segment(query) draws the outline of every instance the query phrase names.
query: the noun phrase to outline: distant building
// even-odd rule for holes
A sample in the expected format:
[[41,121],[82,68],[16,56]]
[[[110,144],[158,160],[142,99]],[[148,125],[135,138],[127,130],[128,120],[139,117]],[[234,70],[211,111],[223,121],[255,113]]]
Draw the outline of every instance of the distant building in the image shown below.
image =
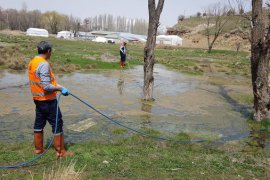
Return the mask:
[[104,37],[110,34],[112,34],[116,32],[104,31],[93,31],[90,33],[96,37]]
[[107,43],[108,41],[108,39],[104,37],[97,37],[91,41],[102,43]]
[[61,31],[57,33],[57,38],[68,39],[73,39],[74,37],[74,33],[73,33],[69,31]]
[[119,32],[115,32],[117,33],[113,33],[106,36],[104,37],[107,38],[108,40],[112,40],[116,43],[125,42],[146,42],[147,37],[142,35],[138,35],[129,33]]
[[26,34],[27,36],[31,36],[44,37],[49,37],[49,34],[47,30],[46,29],[34,28],[29,28],[28,30],[27,28]]
[[92,40],[96,38],[96,36],[89,32],[78,32],[77,31],[76,36],[78,39],[87,40]]
[[138,40],[138,42],[143,42],[143,43],[147,41],[147,36],[143,35],[132,34],[132,37]]
[[106,42],[109,43],[113,43],[130,42],[146,42],[147,37],[142,35],[133,34],[124,32],[120,32],[102,31],[92,31],[91,34],[95,37],[93,41],[98,42],[105,42],[105,40],[104,38],[106,38],[107,41]]
[[160,35],[158,36],[157,37],[156,43],[158,44],[165,45],[181,46],[183,43],[183,39],[178,36],[174,35]]
[[106,35],[105,38],[116,43],[120,43],[121,41],[121,36],[120,38],[119,33],[111,33],[113,34]]

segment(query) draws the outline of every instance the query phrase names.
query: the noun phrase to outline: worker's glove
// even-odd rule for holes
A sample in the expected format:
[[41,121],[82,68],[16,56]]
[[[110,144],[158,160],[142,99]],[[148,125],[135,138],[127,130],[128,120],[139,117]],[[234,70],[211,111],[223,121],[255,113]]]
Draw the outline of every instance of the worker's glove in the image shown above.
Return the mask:
[[62,87],[61,91],[62,95],[67,96],[69,95],[69,90],[67,88],[63,87]]

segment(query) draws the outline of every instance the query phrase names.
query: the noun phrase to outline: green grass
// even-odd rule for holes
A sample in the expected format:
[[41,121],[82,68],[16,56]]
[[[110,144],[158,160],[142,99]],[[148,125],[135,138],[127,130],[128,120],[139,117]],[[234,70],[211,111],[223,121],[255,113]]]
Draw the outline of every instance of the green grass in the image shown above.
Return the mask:
[[203,18],[201,17],[189,17],[191,18],[187,18],[182,21],[178,24],[181,26],[179,27],[184,26],[188,27],[193,28],[203,23]]
[[[267,165],[263,164],[266,159],[270,157],[270,153],[269,149],[261,149],[254,154],[241,152],[236,150],[231,146],[229,151],[221,148],[213,147],[210,142],[201,144],[181,143],[170,143],[160,142],[138,136],[134,136],[129,138],[116,141],[112,143],[90,142],[72,145],[68,149],[76,153],[75,158],[61,159],[61,164],[67,165],[72,161],[76,162],[75,169],[80,170],[84,167],[82,175],[83,179],[125,178],[130,179],[199,179],[233,179],[241,177],[244,178],[269,178],[269,170]],[[13,170],[0,170],[0,174],[7,179],[28,179],[32,176],[27,172],[31,172],[35,179],[41,179],[43,172],[49,171],[53,165],[56,169],[59,163],[54,158],[54,151],[52,148],[47,155],[31,166],[24,168],[25,172],[21,169]],[[1,164],[12,164],[24,161],[33,157],[33,145],[27,143],[16,145],[6,145],[2,144],[0,150],[0,160]],[[182,133],[175,138],[193,138],[188,135]],[[108,164],[102,162],[108,160]]]
[[254,98],[252,94],[248,94],[234,93],[236,94],[232,94],[232,99],[233,99],[240,103],[241,104],[249,105],[253,105]]
[[201,75],[205,73],[211,72],[209,65],[215,68],[214,71],[217,72],[223,72],[228,74],[237,75],[249,76],[250,68],[249,53],[245,52],[241,52],[237,54],[237,53],[233,51],[223,50],[215,50],[214,49],[212,53],[208,53],[205,49],[178,48],[177,49],[171,48],[173,49],[157,49],[156,54],[157,62],[167,65],[167,66],[189,74]]
[[112,131],[112,134],[115,135],[121,135],[126,133],[128,131],[126,129],[120,128],[118,129],[116,129]]
[[[118,61],[119,57],[119,46],[111,44],[101,44],[88,41],[69,41],[53,38],[48,38],[44,40],[46,40],[53,44],[53,54],[50,60],[53,66],[63,66],[67,64],[73,64],[79,66],[79,69],[83,68],[84,69],[88,69],[89,65],[93,65],[92,68],[95,69],[119,69],[119,65]],[[0,42],[12,44],[15,48],[29,60],[36,55],[36,44],[40,41],[45,39],[42,38],[35,38],[24,36],[13,36],[2,34],[0,34]],[[130,67],[131,66],[142,64],[142,61],[136,55],[135,58],[128,59]],[[113,57],[114,62],[107,62],[101,61],[101,56],[108,54]],[[133,52],[130,50],[130,56],[133,56]]]
[[[235,51],[223,50],[215,50],[211,53],[208,53],[206,49],[199,49],[172,47],[166,47],[160,48],[159,46],[156,50],[156,62],[188,74],[199,75],[209,72],[209,64],[214,67],[216,72],[222,72],[227,74],[249,76],[250,66],[249,57],[249,53],[245,52],[239,52],[237,55]],[[71,69],[66,71],[69,72],[80,69],[119,69],[118,59],[119,57],[119,45],[94,43],[89,41],[70,41],[53,38],[48,38],[47,40],[53,44],[54,48],[54,52],[50,61],[55,69],[59,71],[69,69]],[[0,42],[7,44],[12,44],[13,46],[6,50],[7,52],[15,51],[23,55],[28,62],[32,57],[36,55],[36,44],[40,41],[45,39],[39,38],[35,38],[24,36],[13,36],[2,34],[0,32]],[[143,45],[131,44],[128,44],[129,53],[127,59],[131,68],[136,65],[143,64]],[[117,62],[105,62],[100,60],[105,56],[108,55],[113,58]],[[72,63],[75,67],[69,68]]]

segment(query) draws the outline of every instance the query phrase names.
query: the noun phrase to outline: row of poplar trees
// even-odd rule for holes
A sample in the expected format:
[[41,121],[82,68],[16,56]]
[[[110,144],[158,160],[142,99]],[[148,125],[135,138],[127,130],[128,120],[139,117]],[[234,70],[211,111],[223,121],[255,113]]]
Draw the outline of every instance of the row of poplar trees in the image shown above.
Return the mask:
[[28,11],[26,5],[22,10],[10,9],[2,9],[0,6],[0,30],[5,29],[25,31],[30,27],[35,28],[43,28],[47,29],[50,33],[55,34],[60,31],[66,30],[67,31],[71,31],[75,33],[79,31],[88,31],[103,30],[107,31],[128,32],[138,34],[146,35],[148,28],[148,22],[143,19],[134,19],[128,18],[121,16],[115,16],[108,14],[101,15],[97,15],[93,17],[88,17],[83,20],[80,19],[71,15],[70,16],[63,14],[61,14],[55,11],[51,11],[43,13],[38,10]]

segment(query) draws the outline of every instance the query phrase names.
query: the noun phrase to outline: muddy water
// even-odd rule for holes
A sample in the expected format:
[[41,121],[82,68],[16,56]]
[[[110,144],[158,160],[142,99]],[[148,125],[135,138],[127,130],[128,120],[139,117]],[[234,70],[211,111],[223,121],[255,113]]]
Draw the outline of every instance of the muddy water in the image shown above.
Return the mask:
[[[224,84],[223,86],[211,85],[207,81],[199,80],[167,69],[163,66],[157,64],[154,71],[155,81],[154,97],[157,100],[153,103],[146,103],[141,101],[142,96],[143,74],[143,67],[139,66],[133,69],[128,69],[124,71],[103,71],[76,73],[58,76],[58,83],[69,88],[70,91],[106,114],[119,120],[124,124],[136,129],[149,128],[160,131],[162,136],[173,136],[181,132],[185,132],[212,135],[228,140],[238,138],[249,131],[246,121],[250,110],[250,107],[239,104],[229,97],[230,92],[236,92],[247,91],[247,87],[238,85]],[[34,118],[34,107],[27,83],[27,73],[14,73],[6,71],[0,71],[0,142],[12,142],[23,141],[32,139],[32,130]],[[65,127],[65,133],[69,142],[78,142],[92,140],[111,140],[128,136],[130,132],[120,135],[114,133],[119,127],[112,124],[70,96],[61,98],[61,108],[63,115]],[[50,135],[50,128],[47,124],[46,131],[46,135]]]

